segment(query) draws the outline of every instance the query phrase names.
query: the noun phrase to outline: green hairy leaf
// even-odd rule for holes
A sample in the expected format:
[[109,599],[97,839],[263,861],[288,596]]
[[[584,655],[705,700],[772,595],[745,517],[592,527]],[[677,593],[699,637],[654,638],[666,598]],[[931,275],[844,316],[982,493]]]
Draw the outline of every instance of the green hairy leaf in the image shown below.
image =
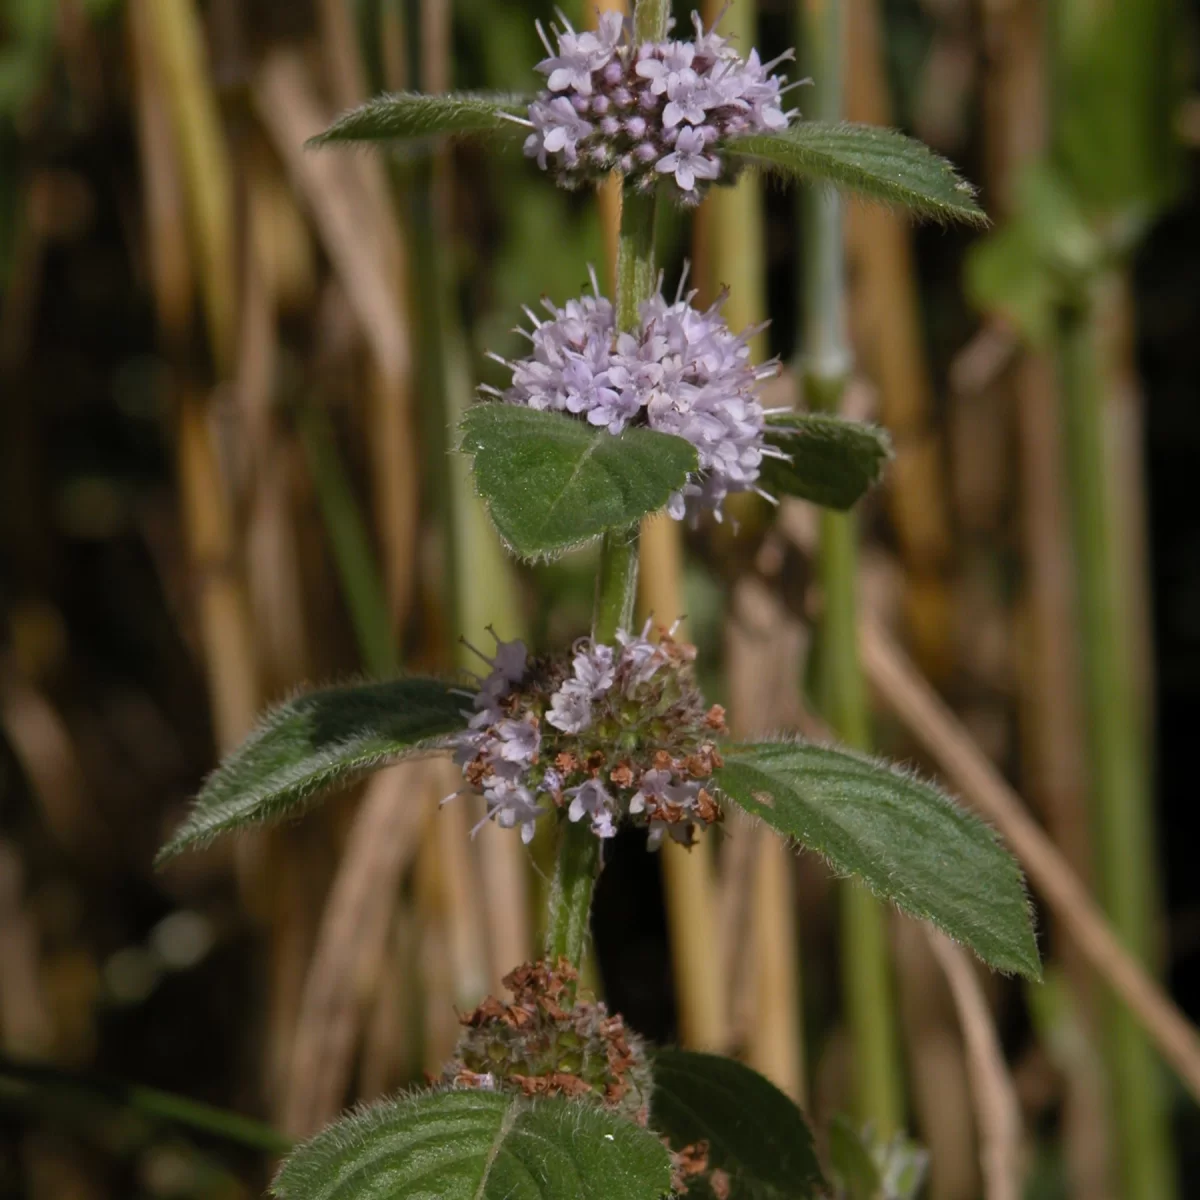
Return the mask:
[[618,437],[569,416],[500,403],[481,403],[470,408],[462,421],[462,450],[474,456],[476,484],[503,539],[515,553],[528,558],[552,557],[608,531],[628,528],[646,514],[659,510],[697,467],[696,450],[686,440],[640,427],[629,427]]
[[657,1200],[669,1194],[671,1170],[668,1152],[653,1134],[591,1103],[549,1098],[533,1102],[509,1095],[476,1090],[415,1095],[364,1110],[338,1122],[292,1153],[280,1170],[271,1189],[280,1200],[485,1200]]
[[1041,967],[1021,871],[989,828],[932,785],[887,764],[850,751],[794,741],[732,747],[714,780],[728,797],[784,835],[824,855],[837,871],[859,876],[873,892],[909,914],[932,922],[996,969],[1040,979]]
[[516,140],[524,137],[526,129],[501,115],[505,113],[524,116],[529,98],[505,93],[456,93],[440,95],[401,92],[380,95],[338,117],[328,129],[310,140],[310,147],[349,142],[414,140],[445,136],[464,137],[486,135],[493,138],[498,135]]
[[444,744],[447,736],[465,727],[464,698],[452,692],[449,685],[433,679],[406,678],[397,680],[322,690],[301,695],[270,712],[244,743],[231,753],[208,778],[187,818],[159,854],[160,861],[241,827],[291,815],[316,793],[371,768]]
[[809,182],[825,182],[884,203],[903,207],[918,215],[945,222],[958,220],[982,226],[988,220],[974,200],[974,188],[959,176],[952,165],[918,141],[891,129],[868,125],[800,120],[779,133],[756,133],[725,142],[725,152],[752,164]]
[[818,1194],[823,1182],[808,1125],[799,1109],[785,1094],[751,1068],[729,1058],[674,1049],[660,1049],[653,1056],[654,1090],[651,1103],[651,1126],[668,1137],[675,1150],[705,1140],[709,1143],[709,1165],[728,1174],[734,1200],[803,1200]]
[[772,416],[767,420],[767,441],[791,456],[791,462],[764,458],[760,482],[767,492],[797,496],[829,508],[845,510],[854,505],[879,479],[884,465],[892,455],[890,439],[883,429],[825,414],[797,412]]

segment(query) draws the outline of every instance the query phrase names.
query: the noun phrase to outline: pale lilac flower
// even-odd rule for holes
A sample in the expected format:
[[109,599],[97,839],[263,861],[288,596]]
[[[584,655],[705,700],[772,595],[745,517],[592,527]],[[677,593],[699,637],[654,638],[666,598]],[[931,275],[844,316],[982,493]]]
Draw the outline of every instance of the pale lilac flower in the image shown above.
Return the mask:
[[588,638],[576,652],[573,661],[573,668],[576,679],[587,688],[592,698],[612,688],[614,676],[613,648],[607,645],[594,643]]
[[575,734],[581,733],[589,727],[592,719],[591,696],[586,686],[577,680],[569,680],[551,697],[551,709],[546,715],[547,722],[564,733]]
[[537,805],[532,794],[527,787],[508,780],[500,779],[486,789],[484,794],[487,805],[487,818],[493,818],[503,828],[520,827],[522,841],[527,844],[532,840],[536,831],[536,820],[548,810]]
[[500,758],[508,762],[520,765],[529,765],[536,760],[540,746],[540,735],[536,719],[530,714],[519,720],[503,719],[495,727],[495,736],[499,744],[497,750]]
[[526,140],[525,147],[527,155],[532,139],[537,138],[537,153],[539,165],[543,163],[547,154],[561,154],[566,165],[574,166],[578,159],[577,143],[592,133],[594,126],[577,112],[569,99],[559,96],[538,107],[537,112],[531,107],[530,116],[536,133]]
[[673,174],[678,188],[685,193],[693,193],[697,179],[710,180],[717,178],[720,172],[720,164],[717,158],[703,154],[705,143],[701,130],[685,128],[680,131],[673,150],[659,159],[655,168],[660,173]]
[[551,92],[560,92],[572,89],[584,96],[591,95],[593,73],[604,70],[622,37],[623,19],[619,13],[607,12],[601,16],[597,32],[577,33],[564,17],[565,32],[557,32],[558,53],[554,54],[539,22],[538,31],[550,55],[537,65],[537,70],[548,76],[547,86]]
[[660,645],[649,640],[648,636],[653,622],[648,619],[639,635],[631,634],[623,630],[617,630],[616,637],[621,646],[621,660],[626,689],[631,690],[647,682],[665,662]]
[[589,818],[593,830],[602,840],[616,835],[616,825],[614,819],[616,808],[614,799],[597,780],[593,779],[567,791],[573,797],[568,810],[568,817],[573,823],[582,820],[585,816]]

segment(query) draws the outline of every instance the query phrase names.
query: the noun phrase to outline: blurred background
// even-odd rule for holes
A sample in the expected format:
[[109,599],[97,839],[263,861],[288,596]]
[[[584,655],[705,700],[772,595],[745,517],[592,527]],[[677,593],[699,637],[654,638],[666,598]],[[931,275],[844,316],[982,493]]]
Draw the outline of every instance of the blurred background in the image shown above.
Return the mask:
[[[454,1047],[456,1019],[537,947],[538,910],[554,848],[482,829],[470,798],[436,809],[454,779],[437,761],[395,767],[286,828],[216,846],[155,871],[151,858],[220,754],[241,740],[262,707],[311,682],[466,667],[459,635],[488,648],[487,624],[540,648],[564,647],[589,627],[595,553],[534,567],[507,560],[475,498],[450,430],[479,382],[505,382],[484,352],[519,353],[520,304],[579,294],[591,262],[604,280],[612,257],[616,197],[558,192],[533,166],[475,143],[419,154],[303,150],[334,114],[385,88],[530,90],[549,4],[527,0],[0,0],[0,1195],[44,1200],[260,1195],[281,1140],[153,1089],[245,1115],[291,1138],[314,1132],[347,1105],[421,1082]],[[913,228],[898,214],[849,202],[845,212],[846,315],[854,366],[843,409],[889,426],[898,452],[883,486],[859,508],[858,610],[872,630],[858,715],[819,704],[836,655],[820,537],[855,540],[798,502],[738,509],[739,528],[647,523],[640,605],[699,644],[702,684],[742,734],[809,728],[818,707],[844,736],[937,773],[939,731],[919,728],[910,699],[927,679],[1110,913],[1121,934],[1193,1020],[1200,1016],[1200,877],[1195,868],[1193,743],[1200,710],[1200,289],[1200,110],[1192,45],[1197,9],[1160,0],[842,0],[845,115],[917,134],[979,184],[990,231]],[[1200,1112],[1110,997],[1058,914],[1039,909],[1045,985],[954,971],[917,926],[850,902],[814,855],[796,857],[734,820],[699,849],[651,855],[632,833],[616,839],[597,894],[593,988],[647,1037],[741,1055],[802,1101],[818,1126],[839,1112],[914,1136],[931,1151],[931,1198],[1200,1196]],[[730,324],[772,320],[754,352],[782,359],[777,403],[801,403],[806,332],[820,323],[796,193],[749,179],[663,227],[669,289],[687,259],[703,302],[730,284]],[[820,86],[822,44],[811,32],[830,3],[735,0],[721,27],[768,60],[791,45]],[[979,1112],[962,1015],[974,1012],[998,1042],[990,1093],[1009,1114],[1003,1182],[984,1168],[998,1135]],[[595,11],[571,0],[566,15],[584,25]]]

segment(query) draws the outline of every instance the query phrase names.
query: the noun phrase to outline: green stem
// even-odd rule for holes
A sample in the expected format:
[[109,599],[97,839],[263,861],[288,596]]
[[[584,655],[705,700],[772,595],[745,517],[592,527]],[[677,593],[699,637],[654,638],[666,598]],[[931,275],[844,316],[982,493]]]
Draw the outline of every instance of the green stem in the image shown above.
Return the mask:
[[[552,960],[565,955],[577,969],[581,965],[585,949],[594,883],[600,867],[600,843],[586,823],[564,822],[557,866],[550,893],[546,943],[546,956]],[[637,325],[639,306],[653,293],[657,280],[655,252],[656,199],[654,193],[639,193],[627,188],[623,194],[618,253],[616,313],[619,330],[629,330]],[[631,626],[636,595],[639,533],[636,528],[606,534],[602,542],[593,619],[593,637],[600,642],[612,642],[617,630]],[[638,5],[639,20],[644,10],[654,5]]]
[[[1074,532],[1077,584],[1100,891],[1107,912],[1127,948],[1150,966],[1153,961],[1155,917],[1153,806],[1143,742],[1144,721],[1135,661],[1132,605],[1127,585],[1134,565],[1123,560],[1124,537],[1105,434],[1105,396],[1094,303],[1064,316],[1059,328],[1059,361]],[[1141,1027],[1125,1007],[1110,998],[1106,1003],[1107,1049],[1123,1179],[1122,1195],[1168,1198],[1176,1194],[1162,1072]]]
[[549,912],[545,944],[545,957],[552,963],[564,956],[578,969],[582,964],[587,944],[592,896],[596,877],[600,868],[600,842],[586,821],[572,822],[563,822],[559,854],[549,896]]
[[655,192],[640,192],[626,186],[622,196],[621,222],[618,245],[616,319],[619,331],[627,331],[635,328],[639,320],[639,306],[653,294],[656,286],[658,269],[655,257],[655,236],[658,205]]
[[[861,885],[851,882],[844,885],[841,930],[843,984],[854,1053],[858,1117],[873,1122],[878,1133],[886,1137],[901,1127],[903,1116],[885,910]],[[824,598],[818,655],[818,693],[822,711],[841,739],[862,750],[870,747],[869,712],[857,651],[857,525],[852,514],[822,512],[818,570]],[[805,197],[803,375],[805,395],[811,408],[836,412],[850,372],[851,354],[845,324],[844,256],[840,201],[833,189],[811,189]],[[842,117],[841,64],[845,26],[839,0],[802,0],[802,15],[812,56],[813,116],[835,121]]]
[[638,0],[635,6],[634,19],[634,35],[636,41],[660,41],[666,37],[670,6],[669,0]]
[[636,527],[629,530],[607,534],[603,539],[596,588],[593,621],[593,637],[598,641],[611,643],[618,629],[629,629],[632,623],[636,596],[640,538]]
[[333,427],[326,411],[314,402],[298,408],[297,422],[309,470],[328,531],[329,541],[364,666],[370,675],[378,679],[389,678],[397,672],[398,656],[383,583],[378,570],[367,528],[338,450]]
[[66,1107],[75,1098],[91,1105],[120,1108],[156,1122],[185,1128],[253,1149],[273,1154],[284,1154],[292,1147],[290,1141],[270,1127],[252,1119],[166,1092],[100,1076],[71,1072],[49,1065],[16,1061],[0,1056],[0,1103],[9,1096],[17,1099],[26,1107],[37,1102],[49,1108]]

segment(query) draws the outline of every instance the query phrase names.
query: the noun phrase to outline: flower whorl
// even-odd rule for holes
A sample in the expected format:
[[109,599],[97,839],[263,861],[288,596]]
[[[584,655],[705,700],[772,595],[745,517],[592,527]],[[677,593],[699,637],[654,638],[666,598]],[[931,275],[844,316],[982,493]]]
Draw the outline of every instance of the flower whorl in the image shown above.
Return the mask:
[[488,818],[505,827],[520,826],[523,841],[532,840],[538,818],[562,808],[571,822],[587,821],[598,838],[612,838],[623,819],[649,829],[651,848],[657,848],[665,834],[689,845],[695,828],[721,819],[709,778],[722,761],[712,737],[725,730],[721,707],[706,708],[692,677],[693,648],[675,641],[668,630],[657,643],[648,640],[649,621],[639,636],[618,630],[615,646],[584,638],[576,642],[569,662],[551,657],[530,659],[522,642],[498,642],[495,654],[484,659],[493,667],[475,694],[469,728],[456,737],[456,757],[468,782],[484,791]]
[[547,86],[529,106],[525,152],[569,188],[617,170],[638,187],[651,188],[660,180],[672,179],[678,200],[695,204],[710,181],[730,181],[734,168],[720,156],[720,144],[732,135],[785,129],[791,114],[783,110],[784,79],[770,70],[779,62],[792,56],[790,52],[764,65],[754,49],[744,60],[713,30],[705,32],[698,14],[693,13],[694,39],[632,43],[620,13],[602,13],[597,31],[577,33],[563,17],[564,29],[552,28],[557,44],[553,46],[539,23],[538,30],[549,55],[536,68],[547,77]]
[[641,305],[639,326],[630,333],[616,333],[613,305],[600,294],[592,274],[593,295],[569,301],[561,308],[543,299],[549,320],[525,309],[533,328],[524,332],[531,342],[530,356],[512,361],[491,355],[512,372],[512,384],[504,391],[484,385],[480,390],[503,402],[574,415],[617,435],[629,424],[644,424],[657,431],[684,438],[696,448],[700,475],[671,497],[667,510],[676,520],[711,508],[719,520],[725,495],[752,490],[773,500],[756,486],[763,458],[782,455],[765,441],[765,413],[757,395],[762,382],[776,374],[779,365],[773,360],[758,367],[751,365],[749,342],[761,326],[734,335],[721,315],[724,296],[703,312],[691,306],[694,292],[668,303],[659,291]]

